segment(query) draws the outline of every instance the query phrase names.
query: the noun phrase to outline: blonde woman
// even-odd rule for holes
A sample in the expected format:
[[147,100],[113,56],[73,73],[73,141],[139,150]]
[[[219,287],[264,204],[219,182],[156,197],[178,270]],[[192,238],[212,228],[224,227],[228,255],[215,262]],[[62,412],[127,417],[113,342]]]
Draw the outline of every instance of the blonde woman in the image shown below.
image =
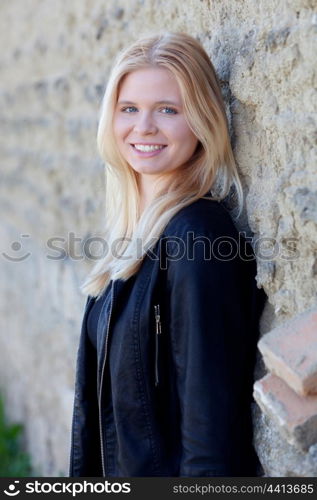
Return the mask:
[[69,476],[257,476],[259,463],[253,446],[251,412],[253,375],[259,320],[265,296],[256,285],[256,262],[250,243],[239,234],[224,200],[232,189],[236,194],[236,215],[242,212],[243,194],[231,147],[225,110],[218,80],[214,68],[202,46],[188,34],[167,32],[139,40],[119,54],[114,64],[102,103],[98,132],[98,147],[106,167],[106,202],[105,255],[97,262],[82,287],[87,297],[78,351]]

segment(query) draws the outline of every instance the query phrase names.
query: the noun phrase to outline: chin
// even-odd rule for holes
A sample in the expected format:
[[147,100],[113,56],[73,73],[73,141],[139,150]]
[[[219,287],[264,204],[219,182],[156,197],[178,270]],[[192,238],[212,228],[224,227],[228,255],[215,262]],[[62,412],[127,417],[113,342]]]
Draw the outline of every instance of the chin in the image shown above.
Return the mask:
[[166,170],[162,169],[148,166],[146,167],[138,166],[134,166],[130,163],[131,168],[137,173],[142,174],[157,174],[162,173]]

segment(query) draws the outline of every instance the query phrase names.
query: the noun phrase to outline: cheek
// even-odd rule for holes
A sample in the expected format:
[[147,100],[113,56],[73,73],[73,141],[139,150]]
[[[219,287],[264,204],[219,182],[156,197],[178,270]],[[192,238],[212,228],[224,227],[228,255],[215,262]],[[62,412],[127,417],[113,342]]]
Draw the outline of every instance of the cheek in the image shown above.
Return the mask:
[[171,131],[174,137],[175,141],[179,146],[188,151],[194,149],[195,149],[196,145],[197,145],[198,141],[196,137],[191,130],[186,123],[186,124],[180,124]]
[[113,122],[113,133],[116,140],[118,140],[120,136],[120,127],[118,121],[119,120],[114,119]]
[[113,129],[114,135],[117,140],[122,140],[126,134],[128,130],[127,123],[126,125],[125,121],[119,118],[115,118],[113,122]]

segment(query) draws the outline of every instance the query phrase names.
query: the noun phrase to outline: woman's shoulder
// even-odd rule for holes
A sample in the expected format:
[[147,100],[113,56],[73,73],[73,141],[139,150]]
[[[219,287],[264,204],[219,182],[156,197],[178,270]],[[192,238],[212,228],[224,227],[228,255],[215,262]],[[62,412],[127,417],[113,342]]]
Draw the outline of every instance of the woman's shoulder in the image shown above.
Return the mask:
[[226,236],[237,237],[238,233],[230,214],[228,210],[221,201],[212,200],[212,199],[201,198],[182,208],[171,218],[164,231],[164,236],[181,236],[190,231],[202,235]]
[[[254,281],[252,286],[256,286],[254,278],[257,271],[257,265],[256,256],[251,242],[252,238],[246,236],[245,232],[240,232],[234,223],[229,211],[222,202],[200,198],[200,199],[183,208],[172,217],[164,232],[166,237],[165,243],[162,247],[167,256],[170,281],[176,269],[179,276],[184,276],[188,273],[197,273],[201,280],[205,272],[207,277],[214,273],[217,267],[224,276],[229,274],[233,280],[235,276],[240,276],[247,283],[247,276]],[[202,243],[197,245],[198,241]]]

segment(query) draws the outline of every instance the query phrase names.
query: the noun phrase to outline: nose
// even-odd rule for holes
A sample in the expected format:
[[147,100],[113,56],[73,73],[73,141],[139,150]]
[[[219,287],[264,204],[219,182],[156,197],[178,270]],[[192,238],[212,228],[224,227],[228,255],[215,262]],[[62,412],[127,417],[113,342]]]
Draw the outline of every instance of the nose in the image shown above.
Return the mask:
[[136,119],[134,127],[135,132],[141,134],[145,135],[150,134],[155,134],[158,130],[152,115],[150,112],[140,112],[136,114]]

